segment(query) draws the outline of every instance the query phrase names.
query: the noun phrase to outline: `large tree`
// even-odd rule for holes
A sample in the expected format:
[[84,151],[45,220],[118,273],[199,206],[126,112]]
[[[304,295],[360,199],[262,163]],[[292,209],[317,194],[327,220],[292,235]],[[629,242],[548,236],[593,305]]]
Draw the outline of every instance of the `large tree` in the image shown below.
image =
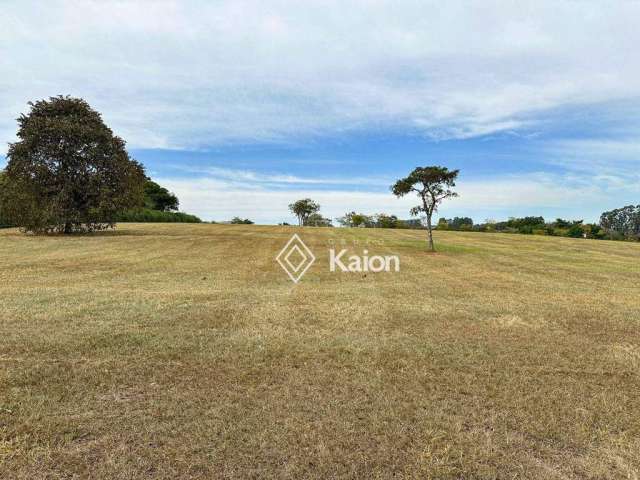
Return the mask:
[[115,135],[104,123],[99,113],[91,108],[83,99],[60,96],[31,103],[29,113],[18,118],[18,141],[9,145],[5,184],[0,199],[5,213],[12,222],[26,231],[67,233],[100,230],[113,227],[117,213],[143,204],[144,168],[129,157],[123,140]]
[[629,205],[624,207],[603,213],[600,218],[600,226],[606,230],[610,235],[636,239],[640,240],[640,206]]
[[295,214],[298,219],[299,225],[301,226],[305,225],[307,220],[312,214],[317,213],[320,209],[320,205],[312,200],[308,198],[297,201],[289,205],[290,211]]
[[411,209],[411,215],[417,215],[421,212],[425,212],[427,219],[428,241],[430,250],[435,251],[432,232],[432,216],[437,210],[439,204],[445,199],[458,196],[452,189],[455,185],[455,181],[460,170],[449,171],[447,167],[433,166],[426,167],[417,167],[406,177],[399,180],[390,188],[396,196],[401,197],[414,191],[421,200],[421,204]]

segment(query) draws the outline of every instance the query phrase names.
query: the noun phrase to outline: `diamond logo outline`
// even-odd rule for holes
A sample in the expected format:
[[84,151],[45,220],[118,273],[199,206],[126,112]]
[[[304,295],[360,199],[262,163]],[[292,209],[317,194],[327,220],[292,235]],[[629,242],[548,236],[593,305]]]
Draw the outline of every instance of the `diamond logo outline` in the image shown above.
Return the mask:
[[[278,263],[287,274],[292,281],[297,284],[309,268],[315,263],[316,257],[297,234],[295,232],[275,258]],[[298,251],[302,255],[303,259],[296,269],[288,259],[294,251]]]
[[[289,250],[287,254],[284,258],[284,260],[294,272],[297,272],[307,260],[307,257],[297,244]],[[298,253],[302,258],[302,260],[295,267],[289,259],[294,253]]]

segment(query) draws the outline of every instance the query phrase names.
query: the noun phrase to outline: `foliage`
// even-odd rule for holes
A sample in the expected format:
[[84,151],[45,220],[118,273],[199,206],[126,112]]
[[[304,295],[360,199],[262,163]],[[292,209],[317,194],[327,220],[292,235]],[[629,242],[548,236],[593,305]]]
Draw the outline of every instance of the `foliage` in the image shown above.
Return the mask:
[[635,206],[629,205],[624,207],[603,213],[600,218],[600,224],[605,231],[610,235],[628,239],[633,239],[640,240],[640,205]]
[[319,212],[320,208],[319,204],[309,198],[305,198],[297,201],[289,205],[289,210],[298,218],[298,222],[300,226],[305,225],[305,222],[309,216],[315,213]]
[[400,228],[401,221],[394,215],[390,215],[383,213],[378,214],[374,215],[375,222],[375,226],[379,228]]
[[236,216],[229,222],[232,224],[242,224],[249,225],[254,224],[254,222],[246,218],[244,219],[241,218]]
[[101,116],[82,99],[59,96],[29,104],[31,112],[18,118],[18,141],[9,145],[5,180],[0,199],[3,213],[12,222],[28,232],[71,232],[101,230],[114,226],[118,213],[141,204],[145,178],[143,167],[129,157],[123,140],[115,135],[103,122]]
[[416,192],[422,203],[411,210],[411,215],[417,215],[421,212],[425,213],[427,218],[427,223],[429,247],[433,252],[435,250],[432,233],[432,216],[437,210],[440,203],[448,198],[456,197],[458,195],[452,189],[455,185],[455,181],[460,170],[449,171],[447,167],[433,166],[427,167],[417,167],[406,177],[397,181],[391,188],[392,191],[396,196],[401,197],[412,192]]
[[337,220],[342,226],[349,227],[369,227],[374,226],[374,222],[373,218],[364,214],[352,211],[337,219]]
[[[1,202],[0,204],[0,228],[4,228],[12,226],[11,223],[3,212],[3,207]],[[6,175],[4,171],[0,171],[0,198],[2,198],[2,192],[5,187],[4,187],[6,179]]]
[[598,224],[586,224],[581,220],[566,220],[558,218],[554,222],[546,223],[542,216],[530,216],[519,218],[513,217],[506,221],[500,222],[493,220],[487,220],[481,224],[476,224],[468,217],[456,217],[452,219],[440,218],[437,226],[438,230],[452,230],[486,232],[511,233],[531,234],[579,238],[606,239],[616,239],[609,235]]
[[173,212],[156,210],[148,208],[137,208],[118,213],[116,221],[121,222],[150,223],[200,223],[203,221],[196,216],[180,212]]
[[451,219],[440,218],[437,226],[438,229],[447,230],[470,230],[473,228],[474,224],[473,220],[468,217],[455,217]]
[[358,213],[352,211],[346,214],[342,217],[336,219],[343,227],[378,228],[405,229],[420,229],[424,228],[421,219],[415,219],[401,220],[395,215],[391,215],[384,213],[369,215]]
[[144,206],[149,209],[166,212],[173,211],[177,211],[179,207],[179,200],[175,195],[149,178],[147,178],[144,187]]
[[321,214],[317,213],[312,213],[305,221],[304,226],[325,227],[333,227],[331,220],[322,216]]

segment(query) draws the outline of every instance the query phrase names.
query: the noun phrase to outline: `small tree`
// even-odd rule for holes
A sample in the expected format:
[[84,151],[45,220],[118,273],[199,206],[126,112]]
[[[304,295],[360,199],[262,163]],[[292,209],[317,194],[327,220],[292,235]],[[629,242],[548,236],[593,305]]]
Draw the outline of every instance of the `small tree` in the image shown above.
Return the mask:
[[123,140],[115,135],[103,122],[101,116],[82,99],[59,96],[29,104],[31,108],[29,113],[18,118],[18,142],[9,145],[5,182],[0,195],[3,211],[11,222],[26,231],[71,233],[77,231],[92,231],[114,227],[117,213],[142,204],[142,192],[145,179],[143,167],[129,157]]
[[290,211],[295,214],[298,219],[299,225],[302,226],[306,224],[306,221],[309,217],[311,215],[318,212],[320,209],[320,205],[312,200],[308,198],[297,201],[289,205]]
[[415,207],[411,209],[411,215],[417,215],[421,212],[425,212],[427,219],[428,241],[430,250],[435,252],[432,233],[432,219],[433,213],[437,211],[438,205],[445,199],[458,196],[451,188],[455,186],[455,180],[458,176],[459,170],[449,171],[446,167],[432,166],[427,167],[417,167],[406,177],[397,181],[391,188],[392,191],[398,198],[415,191],[421,200],[421,205]]

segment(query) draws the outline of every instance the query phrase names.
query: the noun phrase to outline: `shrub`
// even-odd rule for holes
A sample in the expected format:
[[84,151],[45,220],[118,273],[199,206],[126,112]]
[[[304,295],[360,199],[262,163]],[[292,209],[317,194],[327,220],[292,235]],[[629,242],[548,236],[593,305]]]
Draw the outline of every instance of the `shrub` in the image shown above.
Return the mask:
[[247,218],[243,219],[239,217],[235,217],[229,222],[232,224],[245,224],[250,225],[255,223]]
[[117,222],[154,223],[200,223],[203,221],[196,216],[180,212],[168,212],[143,208],[138,208],[125,211],[119,214],[118,213]]

